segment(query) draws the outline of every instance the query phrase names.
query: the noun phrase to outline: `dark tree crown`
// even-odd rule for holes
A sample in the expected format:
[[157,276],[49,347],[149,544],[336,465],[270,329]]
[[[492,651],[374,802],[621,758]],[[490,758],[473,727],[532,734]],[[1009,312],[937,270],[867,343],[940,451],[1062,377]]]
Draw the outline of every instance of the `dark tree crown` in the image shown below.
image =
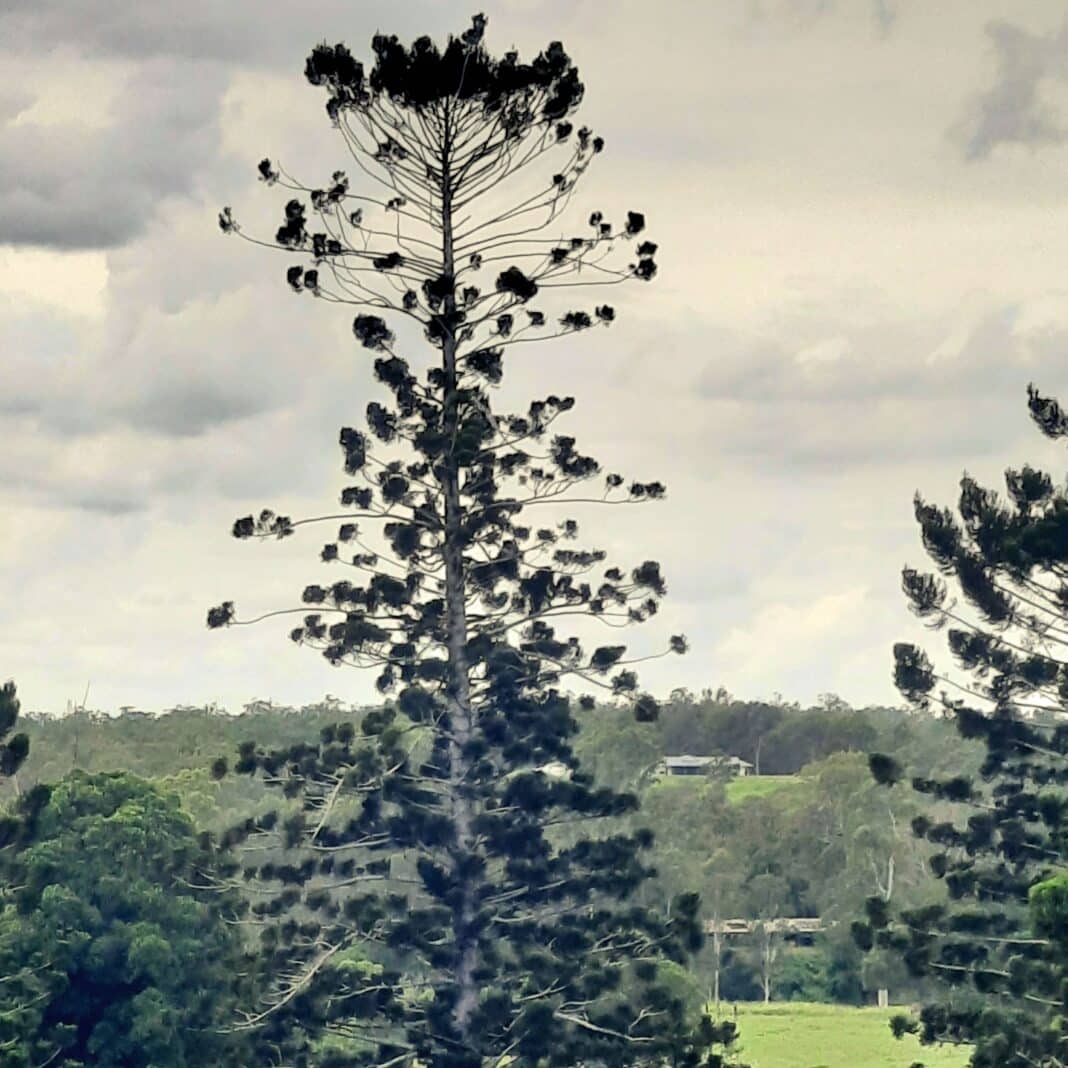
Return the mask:
[[325,86],[330,94],[326,108],[333,119],[344,109],[365,106],[377,95],[385,96],[398,105],[418,113],[447,101],[478,104],[486,116],[503,112],[502,121],[509,129],[560,120],[580,103],[584,90],[577,70],[559,42],[553,42],[530,63],[521,63],[516,52],[507,52],[500,60],[490,56],[482,44],[487,19],[476,14],[469,29],[458,37],[450,36],[443,51],[427,36],[419,37],[407,48],[395,36],[375,35],[371,41],[376,60],[369,73],[343,44],[317,46],[306,61],[305,74],[311,85]]

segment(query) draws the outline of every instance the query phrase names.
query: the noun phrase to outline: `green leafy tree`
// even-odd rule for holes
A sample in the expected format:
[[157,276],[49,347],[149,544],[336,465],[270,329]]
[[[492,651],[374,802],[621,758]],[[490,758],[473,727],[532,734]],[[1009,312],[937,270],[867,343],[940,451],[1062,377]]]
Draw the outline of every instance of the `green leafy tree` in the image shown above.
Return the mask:
[[0,1058],[9,1068],[38,1068],[42,1065],[105,1068],[210,1068],[253,1063],[246,1037],[232,1033],[234,1002],[249,996],[234,977],[248,970],[238,934],[223,919],[238,903],[218,894],[216,860],[202,849],[193,825],[176,803],[137,778],[123,774],[92,775],[76,772],[55,787],[36,786],[19,801],[18,837],[7,845],[0,860],[6,886],[0,920]]
[[702,884],[703,898],[712,927],[706,954],[709,962],[710,980],[709,998],[715,1017],[719,1019],[724,967],[731,957],[731,951],[724,933],[725,922],[736,917],[745,918],[749,905],[742,893],[744,871],[740,859],[725,846],[720,845],[705,854],[703,868],[705,880]]
[[783,719],[784,711],[781,707],[761,702],[722,700],[706,691],[699,700],[684,689],[672,693],[672,700],[665,705],[660,731],[666,752],[672,754],[691,753],[701,755],[720,753],[740,757],[752,763],[757,774],[762,772],[761,755],[766,740]]
[[[180,706],[157,716],[126,707],[115,714],[77,708],[62,716],[32,713],[20,717],[19,724],[29,739],[30,752],[19,773],[19,782],[27,788],[38,782],[51,783],[64,778],[71,770],[98,771],[126,770],[148,779],[170,776],[183,770],[202,771],[215,759],[229,753],[247,737],[269,737],[274,745],[292,744],[315,734],[323,727],[337,722],[340,714],[356,719],[360,710],[340,707],[336,699],[328,699],[296,709],[264,702],[251,702],[241,714],[231,714],[211,706],[200,707]],[[0,777],[0,795],[13,796],[14,786]]]
[[821,949],[828,958],[828,989],[834,1000],[863,1001],[867,990],[882,1002],[905,995],[910,986],[899,958],[876,951],[862,958],[849,935],[849,926],[870,896],[877,895],[885,901],[914,906],[933,896],[925,863],[929,851],[910,834],[909,821],[920,809],[908,793],[887,791],[872,780],[864,754],[839,753],[807,768],[803,800],[797,802],[782,845],[795,859],[794,863],[805,872],[814,913],[833,926],[820,938]]
[[[951,653],[966,674],[963,678],[937,671],[926,654],[911,644],[895,646],[896,683],[909,700],[952,717],[963,738],[982,740],[986,755],[978,776],[956,774],[913,777],[912,786],[928,800],[929,810],[913,820],[913,831],[935,847],[929,868],[946,886],[946,898],[929,906],[893,914],[882,896],[870,900],[868,922],[856,924],[855,935],[862,946],[895,949],[914,973],[941,979],[946,995],[925,1005],[918,1020],[898,1019],[897,1028],[918,1030],[924,1040],[975,1042],[975,1068],[1053,1067],[1068,1061],[1065,997],[1068,981],[1063,941],[1049,922],[1057,898],[1042,888],[1054,886],[1068,863],[1065,784],[1068,780],[1068,729],[1063,716],[1068,690],[1068,493],[1047,474],[1028,466],[1006,472],[1007,499],[964,476],[956,515],[916,497],[916,515],[935,573],[904,569],[903,584],[914,613],[945,632]],[[1029,388],[1029,411],[1041,430],[1053,439],[1068,438],[1068,417],[1057,403]],[[877,754],[870,762],[877,779],[892,783],[903,775],[895,760]],[[962,597],[950,596],[951,581]]]
[[766,870],[755,873],[748,879],[745,889],[747,899],[756,918],[754,937],[754,950],[760,973],[764,1004],[770,1003],[776,963],[781,952],[781,935],[775,921],[787,913],[791,906],[792,888],[788,879],[773,870]]
[[576,751],[583,765],[598,781],[611,783],[622,789],[639,790],[656,776],[656,770],[664,754],[657,732],[647,723],[636,722],[631,708],[624,705],[599,705],[594,712],[583,718],[582,727],[575,744]]
[[726,705],[726,731],[720,742],[721,748],[730,755],[738,756],[751,762],[754,766],[754,773],[758,775],[762,772],[761,756],[764,745],[768,737],[783,721],[784,711],[780,707],[763,703],[739,703]]
[[769,773],[795,773],[805,765],[838,752],[850,751],[867,752],[872,748],[878,734],[864,713],[846,706],[829,704],[785,715],[768,735],[764,747],[764,770]]
[[[664,486],[607,473],[556,426],[574,402],[554,393],[513,414],[496,411],[492,393],[511,354],[542,338],[569,338],[613,323],[613,306],[553,307],[557,297],[654,277],[656,244],[641,237],[646,219],[632,210],[618,226],[596,211],[573,237],[549,236],[603,141],[571,118],[584,92],[576,67],[557,41],[528,63],[512,51],[496,59],[483,47],[485,17],[475,16],[469,29],[440,48],[425,36],[409,46],[377,34],[368,68],[341,45],[316,47],[307,61],[306,78],[327,92],[327,111],[368,184],[358,191],[340,170],[321,188],[306,187],[267,159],[259,165],[263,180],[293,193],[272,246],[305,256],[285,274],[293,291],[358,309],[352,327],[389,399],[366,406],[367,432],[346,426],[339,437],[351,485],[341,492],[341,513],[297,521],[270,511],[236,521],[236,537],[286,537],[307,522],[339,524],[320,557],[345,577],[304,589],[292,639],[319,650],[332,663],[369,667],[389,705],[382,711],[324,732],[320,741],[273,751],[251,743],[242,750],[236,770],[259,774],[303,806],[294,818],[250,821],[240,837],[278,840],[291,852],[285,863],[251,863],[246,876],[267,892],[259,911],[279,918],[266,944],[278,977],[275,1004],[249,1019],[249,1027],[300,1019],[297,1046],[321,1028],[353,1036],[352,1063],[468,1068],[495,1065],[719,1064],[713,1044],[731,1033],[704,1023],[695,1035],[685,1005],[662,979],[664,962],[682,959],[702,943],[695,895],[681,897],[667,916],[637,904],[633,894],[650,875],[648,835],[596,827],[635,808],[634,796],[595,785],[574,754],[575,717],[563,684],[572,679],[631,701],[638,720],[655,719],[657,702],[640,692],[623,644],[587,646],[560,628],[575,618],[614,629],[654,615],[666,585],[657,562],[610,567],[603,551],[576,546],[577,521],[553,515],[553,506],[602,502],[624,507],[664,496]],[[335,964],[355,947],[377,956],[382,968],[370,977]],[[208,613],[212,628],[242,622],[228,601]],[[223,210],[222,230],[242,233],[230,209]],[[563,834],[565,826],[585,823],[588,835]],[[424,359],[400,354],[422,346]]]

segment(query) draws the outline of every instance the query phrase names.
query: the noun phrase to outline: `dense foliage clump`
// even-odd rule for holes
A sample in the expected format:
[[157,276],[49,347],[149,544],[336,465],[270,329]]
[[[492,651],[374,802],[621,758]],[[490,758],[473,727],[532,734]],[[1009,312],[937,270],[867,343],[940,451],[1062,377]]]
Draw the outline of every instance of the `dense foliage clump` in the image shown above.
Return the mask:
[[176,801],[127,773],[91,775],[77,772],[53,787],[37,786],[22,797],[15,811],[14,834],[0,855],[0,884],[5,886],[0,913],[0,1062],[13,1068],[93,1065],[102,1068],[222,1068],[253,1061],[247,1037],[233,1033],[234,1006],[248,997],[247,964],[238,931],[225,922],[240,912],[240,901],[218,889],[222,872]]
[[[931,845],[910,835],[909,823],[930,800],[906,790],[886,791],[872,781],[863,749],[877,749],[923,777],[976,773],[982,761],[982,743],[962,741],[948,720],[901,708],[850,708],[839,698],[827,694],[813,707],[745,700],[722,691],[674,691],[654,724],[639,723],[624,703],[599,703],[595,713],[582,716],[573,746],[582,766],[597,781],[636,793],[641,807],[601,824],[651,831],[655,839],[646,859],[657,874],[637,891],[642,903],[664,912],[681,892],[700,891],[704,919],[818,917],[828,922],[823,934],[799,944],[779,937],[768,962],[757,931],[727,939],[706,938],[705,948],[685,965],[691,1000],[708,1002],[718,988],[722,1001],[761,1000],[766,979],[772,1000],[867,1003],[884,987],[895,1004],[921,1000],[926,980],[910,977],[890,954],[861,954],[849,938],[848,925],[874,892],[888,890],[898,907],[918,907],[940,896],[924,865]],[[356,728],[375,708],[352,708],[331,697],[298,709],[256,700],[236,715],[218,709],[182,707],[158,716],[128,709],[114,715],[79,710],[63,717],[30,714],[21,722],[31,741],[31,754],[18,775],[22,791],[62,778],[76,768],[96,772],[128,769],[178,797],[200,828],[220,832],[274,810],[281,818],[301,804],[298,796],[279,803],[277,788],[258,776],[212,774],[243,739],[255,738],[263,750],[285,750],[344,720]],[[745,745],[760,746],[769,774],[734,780],[715,767],[700,777],[673,778],[656,773],[667,753],[746,753]],[[764,736],[769,708],[776,714],[770,733]],[[781,748],[779,739],[790,739],[796,752]],[[14,783],[6,784],[4,796],[15,798]]]

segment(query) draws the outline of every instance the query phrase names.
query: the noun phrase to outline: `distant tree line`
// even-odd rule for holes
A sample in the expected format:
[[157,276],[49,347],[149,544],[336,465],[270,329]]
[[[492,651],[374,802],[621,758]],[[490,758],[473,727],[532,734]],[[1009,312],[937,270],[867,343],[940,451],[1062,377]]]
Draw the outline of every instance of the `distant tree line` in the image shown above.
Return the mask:
[[[788,999],[866,1003],[879,986],[888,986],[896,1000],[916,997],[925,987],[892,961],[862,954],[849,938],[849,923],[886,881],[890,864],[896,902],[928,903],[932,886],[925,873],[926,855],[909,833],[917,804],[900,790],[889,797],[868,777],[866,748],[877,748],[928,774],[979,767],[981,747],[962,744],[950,721],[889,706],[855,709],[833,697],[807,708],[791,701],[751,701],[707,690],[698,695],[677,689],[665,703],[659,722],[638,724],[625,706],[602,705],[583,715],[575,749],[597,779],[628,784],[638,791],[642,808],[625,822],[654,832],[651,861],[659,874],[641,892],[646,903],[664,905],[688,890],[702,894],[704,919],[740,917],[759,921],[791,916],[820,916],[833,925],[811,945],[798,946],[778,936],[767,947],[755,936],[708,943],[678,982],[691,987],[694,997],[718,990],[722,1000]],[[24,789],[79,772],[104,773],[125,770],[152,780],[158,789],[177,798],[201,828],[221,832],[245,819],[278,809],[278,799],[257,779],[240,776],[214,777],[211,766],[253,738],[280,749],[317,736],[339,721],[358,724],[376,709],[348,707],[328,698],[297,709],[260,700],[234,716],[214,707],[183,707],[158,717],[128,709],[114,716],[81,710],[64,717],[26,716],[21,722],[32,748],[19,777]],[[765,774],[799,775],[799,780],[768,796],[733,802],[729,784],[701,777],[674,789],[647,774],[665,754],[732,752],[751,760],[761,732],[771,764],[761,767]],[[774,762],[780,738],[807,739],[806,761]]]
[[[662,704],[657,722],[636,724],[625,705],[600,704],[580,717],[577,748],[604,781],[634,781],[667,754],[734,755],[758,765],[763,775],[794,775],[811,764],[839,752],[889,751],[903,755],[927,773],[955,755],[941,743],[952,736],[944,721],[901,708],[877,706],[855,708],[832,696],[811,707],[785,701],[752,701],[706,690],[697,695],[678,688]],[[150,779],[166,779],[184,773],[207,776],[214,761],[232,756],[250,738],[278,748],[303,742],[342,720],[356,724],[383,705],[347,705],[330,696],[298,708],[267,701],[251,702],[235,715],[215,706],[180,706],[157,716],[128,707],[116,713],[81,708],[62,716],[24,712],[20,718],[19,785],[57,781],[71,771],[127,771]],[[15,780],[0,781],[0,795],[15,790]]]
[[724,754],[737,756],[753,764],[755,774],[795,774],[806,765],[838,751],[868,751],[878,737],[883,720],[894,711],[854,709],[835,695],[826,695],[818,705],[806,708],[781,701],[746,701],[734,699],[721,690],[714,694],[705,689],[699,697],[684,689],[674,691],[662,709],[656,730],[665,753]]

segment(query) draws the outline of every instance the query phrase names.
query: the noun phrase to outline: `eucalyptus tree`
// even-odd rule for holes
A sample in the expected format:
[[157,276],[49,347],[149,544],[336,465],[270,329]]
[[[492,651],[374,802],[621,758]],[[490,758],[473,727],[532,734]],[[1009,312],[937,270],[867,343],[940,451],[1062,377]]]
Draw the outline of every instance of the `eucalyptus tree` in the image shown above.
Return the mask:
[[[572,621],[612,630],[653,617],[666,586],[657,562],[614,567],[603,550],[579,547],[577,520],[557,510],[567,504],[631,505],[664,497],[664,485],[607,472],[558,426],[575,401],[553,392],[518,411],[500,411],[493,399],[510,356],[539,340],[566,339],[610,326],[617,316],[610,303],[570,306],[592,289],[652,280],[657,269],[643,214],[631,210],[618,225],[595,210],[574,236],[559,236],[572,196],[604,141],[572,118],[585,92],[575,65],[557,41],[526,63],[514,51],[494,59],[484,47],[485,17],[475,16],[469,29],[440,48],[426,36],[405,47],[395,36],[375,35],[368,68],[342,44],[314,48],[304,74],[327,94],[326,109],[359,175],[358,184],[340,169],[321,187],[309,187],[266,158],[258,167],[262,180],[291,194],[273,242],[245,234],[229,207],[219,216],[222,230],[302,258],[287,267],[286,282],[296,293],[355,309],[353,332],[386,394],[366,406],[366,429],[344,427],[339,440],[350,484],[340,492],[340,512],[296,520],[269,510],[236,521],[238,538],[283,538],[309,523],[337,524],[320,560],[344,576],[305,587],[291,637],[337,663],[371,670],[385,709],[329,730],[316,742],[271,752],[252,743],[242,749],[235,769],[258,774],[300,805],[297,814],[251,821],[232,836],[265,845],[279,837],[289,859],[248,865],[245,876],[261,890],[266,946],[278,978],[273,998],[245,1024],[275,1031],[281,1051],[328,1031],[347,1040],[344,1063],[433,1066],[717,1064],[730,1030],[692,1022],[662,976],[664,961],[681,959],[701,943],[695,895],[680,898],[668,917],[637,905],[631,894],[650,874],[648,832],[623,833],[604,824],[636,807],[635,797],[596,784],[580,767],[572,746],[577,727],[569,686],[628,701],[640,722],[656,717],[657,702],[641,690],[624,644],[588,645],[565,629]],[[211,628],[244,623],[227,601],[208,613]],[[664,652],[686,650],[683,637],[673,637]]]
[[[973,1064],[979,1068],[1054,1067],[1068,1062],[1064,1009],[1068,981],[1063,932],[1050,917],[1063,916],[1064,869],[1068,863],[1068,727],[1064,715],[1068,689],[1068,488],[1046,473],[1027,466],[1006,472],[1007,499],[964,476],[956,514],[917,497],[915,507],[924,545],[936,568],[930,574],[906,567],[902,581],[913,612],[937,629],[945,628],[949,649],[966,676],[938,671],[927,654],[909,643],[894,647],[897,687],[914,704],[952,717],[962,737],[981,740],[987,753],[979,775],[919,776],[911,784],[927,801],[927,811],[913,819],[913,832],[936,847],[929,866],[947,889],[945,901],[893,915],[883,896],[870,900],[868,922],[854,925],[859,944],[897,950],[912,971],[944,981],[947,996],[925,1006],[918,1021],[898,1020],[898,1028],[919,1029],[924,1040],[976,1043]],[[1029,411],[1040,429],[1052,439],[1068,439],[1068,416],[1058,404],[1029,387]],[[892,783],[904,774],[894,760],[875,754],[870,762],[877,779]]]

